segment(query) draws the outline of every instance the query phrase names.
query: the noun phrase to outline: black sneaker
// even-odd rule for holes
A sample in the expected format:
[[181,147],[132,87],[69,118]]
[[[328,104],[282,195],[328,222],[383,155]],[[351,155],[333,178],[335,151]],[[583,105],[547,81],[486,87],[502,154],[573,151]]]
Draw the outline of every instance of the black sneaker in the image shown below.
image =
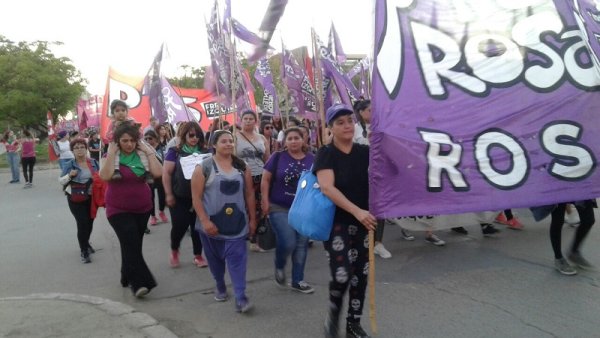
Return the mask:
[[96,252],[90,244],[88,244],[87,252],[90,254],[94,254]]
[[89,254],[87,250],[81,252],[81,259],[82,263],[86,264],[91,263],[91,259]]
[[468,235],[468,231],[463,227],[455,227],[451,229],[453,231],[459,234],[464,235]]
[[491,224],[481,224],[482,228],[482,234],[485,236],[491,236],[501,231],[497,229]]
[[276,269],[275,272],[275,281],[277,284],[279,286],[283,288],[287,287],[286,286],[286,278],[284,270]]
[[146,234],[150,234],[151,232],[149,228],[145,228],[144,233]]
[[314,292],[314,288],[304,281],[301,281],[297,284],[292,283],[290,286],[292,289],[292,290],[300,292],[305,294],[309,294]]
[[370,338],[370,337],[364,330],[361,326],[359,322],[354,323],[348,322],[346,326],[346,337],[349,338]]
[[575,265],[580,268],[584,270],[592,271],[596,268],[588,261],[578,252],[572,252],[568,257],[569,260]]

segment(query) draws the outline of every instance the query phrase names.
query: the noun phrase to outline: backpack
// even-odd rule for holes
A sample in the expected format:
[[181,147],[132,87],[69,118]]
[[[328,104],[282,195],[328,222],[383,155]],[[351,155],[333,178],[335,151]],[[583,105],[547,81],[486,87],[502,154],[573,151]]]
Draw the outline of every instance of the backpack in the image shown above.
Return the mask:
[[184,157],[180,152],[177,152],[177,157],[175,163],[175,167],[172,179],[172,187],[173,193],[176,197],[183,198],[192,199],[191,190],[191,180],[186,179],[184,176],[180,161],[180,158],[190,156],[184,153]]

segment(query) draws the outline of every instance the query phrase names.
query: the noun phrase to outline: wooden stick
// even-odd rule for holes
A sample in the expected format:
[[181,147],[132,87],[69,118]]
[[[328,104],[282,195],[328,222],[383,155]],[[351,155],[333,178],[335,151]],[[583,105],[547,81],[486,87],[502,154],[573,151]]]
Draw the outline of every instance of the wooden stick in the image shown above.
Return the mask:
[[377,328],[375,306],[375,265],[374,242],[374,231],[369,231],[368,235],[369,243],[369,273],[368,277],[369,299],[369,316],[370,320],[371,328],[373,335],[377,335]]

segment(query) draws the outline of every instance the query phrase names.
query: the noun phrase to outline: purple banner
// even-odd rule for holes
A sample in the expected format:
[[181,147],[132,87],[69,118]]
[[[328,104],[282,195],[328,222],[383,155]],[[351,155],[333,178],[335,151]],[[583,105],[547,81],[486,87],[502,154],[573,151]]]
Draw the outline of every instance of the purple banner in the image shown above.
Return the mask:
[[[471,212],[537,206],[600,197],[600,175],[596,169],[600,145],[600,126],[598,122],[600,77],[590,45],[595,49],[590,33],[598,32],[596,23],[591,24],[597,8],[582,7],[583,0],[567,6],[566,1],[554,1],[520,2],[480,0],[476,9],[459,2],[437,0],[404,2],[377,0],[376,5],[370,174],[370,209],[378,218]],[[585,21],[586,32],[580,30],[578,21]]]
[[265,57],[259,60],[254,76],[256,80],[260,83],[264,90],[262,103],[261,105],[263,112],[268,114],[273,115],[279,116],[280,114],[275,85],[274,86],[273,79],[271,69],[268,61]]
[[284,49],[282,56],[283,80],[288,90],[290,103],[293,115],[299,114],[307,118],[314,119],[316,118],[317,108],[316,97],[308,76],[291,52]]
[[335,56],[335,60],[340,63],[344,63],[346,60],[346,55],[343,50],[340,39],[334,26],[333,22],[332,22],[329,35],[328,44],[328,48],[331,53]]
[[174,89],[163,75],[161,71],[161,66],[163,62],[163,57],[166,53],[166,47],[163,43],[159,52],[156,56],[150,69],[144,80],[144,86],[142,91],[142,95],[148,95],[150,104],[152,116],[156,117],[161,123],[167,122],[172,123],[183,121],[191,121],[195,120],[192,113],[188,111],[188,107],[184,104],[183,100],[180,96]]
[[353,102],[357,100],[360,95],[359,93],[348,76],[346,76],[342,68],[334,58],[331,52],[322,42],[319,37],[315,34],[317,45],[319,52],[321,64],[324,71],[324,76],[328,76],[332,79],[337,89],[337,91],[343,103],[351,107],[353,106]]

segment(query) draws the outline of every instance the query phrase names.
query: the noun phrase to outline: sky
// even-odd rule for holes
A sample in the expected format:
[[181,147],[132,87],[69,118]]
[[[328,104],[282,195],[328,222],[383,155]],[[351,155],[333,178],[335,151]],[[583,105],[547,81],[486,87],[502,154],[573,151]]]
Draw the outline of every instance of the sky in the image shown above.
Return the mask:
[[[0,14],[0,34],[14,41],[60,41],[64,45],[53,48],[55,55],[68,57],[88,81],[87,91],[93,94],[103,94],[109,66],[125,74],[144,75],[148,70],[162,43],[166,42],[170,55],[166,75],[171,76],[181,74],[181,65],[199,67],[209,64],[210,60],[207,44],[205,20],[209,15],[213,0],[170,0],[166,1],[108,0],[99,1],[85,0],[75,2],[64,0],[21,0],[2,3]],[[346,54],[368,54],[372,44],[372,0],[290,0],[271,44],[278,49],[282,38],[288,49],[310,45],[310,27],[314,27],[322,40],[326,42],[331,22],[334,22]],[[252,31],[257,32],[269,0],[232,0],[232,16]],[[224,0],[219,0],[222,12]]]

